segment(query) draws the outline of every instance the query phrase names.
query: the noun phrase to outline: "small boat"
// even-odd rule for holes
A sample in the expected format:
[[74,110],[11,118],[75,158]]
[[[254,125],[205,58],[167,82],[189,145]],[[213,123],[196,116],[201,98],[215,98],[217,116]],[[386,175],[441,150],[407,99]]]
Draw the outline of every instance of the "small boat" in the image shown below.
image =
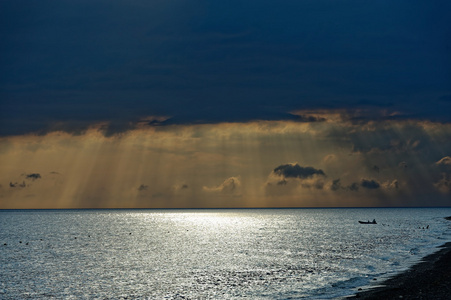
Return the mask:
[[373,221],[357,221],[361,224],[377,224],[376,220],[374,218]]

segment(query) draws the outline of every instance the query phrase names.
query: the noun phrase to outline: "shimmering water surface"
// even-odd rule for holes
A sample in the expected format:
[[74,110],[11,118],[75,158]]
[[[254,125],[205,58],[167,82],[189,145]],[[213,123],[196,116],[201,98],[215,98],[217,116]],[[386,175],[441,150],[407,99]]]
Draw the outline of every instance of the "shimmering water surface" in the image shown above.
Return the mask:
[[[65,299],[140,299],[237,299],[244,298],[259,299],[338,298],[355,293],[356,288],[376,282],[384,277],[403,270],[429,253],[436,251],[436,247],[451,239],[451,223],[442,218],[451,215],[451,208],[422,209],[263,209],[209,210],[54,210],[0,211],[0,299],[50,298]],[[378,221],[378,225],[361,225],[356,221],[374,219]]]

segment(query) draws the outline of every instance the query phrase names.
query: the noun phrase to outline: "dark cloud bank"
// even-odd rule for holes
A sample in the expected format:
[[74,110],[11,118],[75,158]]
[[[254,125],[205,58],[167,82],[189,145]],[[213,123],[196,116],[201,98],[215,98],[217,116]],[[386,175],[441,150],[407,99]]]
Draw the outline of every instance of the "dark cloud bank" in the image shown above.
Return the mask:
[[[288,185],[288,180],[297,178],[303,187],[314,187],[318,189],[324,189],[326,185],[324,180],[327,176],[323,170],[312,167],[303,167],[296,163],[297,164],[286,164],[276,167],[272,172],[273,175],[280,178],[276,185],[283,186]],[[349,191],[357,191],[361,188],[369,190],[376,190],[382,188],[381,183],[376,180],[363,178],[358,182],[353,182],[346,186],[342,186],[340,177],[331,181],[327,186],[329,190],[334,191],[346,190]],[[398,183],[395,179],[390,185],[390,187],[398,189]],[[313,181],[305,181],[309,179],[313,179]]]
[[42,178],[40,177],[42,176],[38,173],[32,173],[30,174],[25,174],[25,177],[28,179],[30,179],[34,181],[34,180]]
[[[38,173],[31,173],[29,174],[22,174],[21,176],[26,178],[24,179],[34,181],[40,179],[42,178],[40,174]],[[11,188],[17,188],[15,187],[23,188],[27,187],[27,182],[26,184],[25,180],[21,183],[10,181],[9,186]]]
[[[391,174],[384,179],[366,178],[362,178],[358,181],[342,184],[342,178],[328,179],[326,174],[323,170],[312,167],[304,167],[297,164],[284,164],[277,167],[271,172],[270,181],[266,182],[267,187],[279,187],[288,191],[297,185],[306,188],[313,188],[321,190],[328,190],[334,192],[350,192],[377,191],[380,196],[384,195],[390,197],[395,195],[400,199],[417,201],[418,200],[424,201],[431,198],[446,200],[451,196],[451,156],[444,156],[437,161],[429,165],[424,165],[412,166],[411,174],[403,172],[400,178],[393,177],[397,170],[391,170]],[[379,176],[380,169],[373,166],[368,169],[374,172]],[[403,170],[407,168],[405,162],[401,162],[400,165]],[[393,167],[398,168],[395,163]],[[356,174],[356,178],[360,175]]]
[[[2,40],[0,51],[0,135],[14,135],[32,132],[44,133],[50,130],[64,130],[76,133],[81,132],[91,124],[102,121],[111,121],[107,135],[130,129],[130,124],[148,116],[167,116],[166,124],[182,124],[228,122],[256,120],[289,120],[314,121],[293,116],[290,111],[302,109],[336,109],[401,112],[396,118],[412,118],[451,122],[451,61],[450,57],[451,41],[449,37],[451,1],[325,1],[200,1],[105,1],[57,1],[43,0],[34,2],[4,1],[0,3],[0,36]],[[354,121],[381,116],[352,115]]]
[[299,178],[301,179],[314,177],[312,176],[316,175],[325,176],[325,174],[322,170],[313,168],[314,167],[303,167],[297,164],[284,164],[286,165],[281,165],[274,169],[273,172],[274,174],[285,177],[286,178]]

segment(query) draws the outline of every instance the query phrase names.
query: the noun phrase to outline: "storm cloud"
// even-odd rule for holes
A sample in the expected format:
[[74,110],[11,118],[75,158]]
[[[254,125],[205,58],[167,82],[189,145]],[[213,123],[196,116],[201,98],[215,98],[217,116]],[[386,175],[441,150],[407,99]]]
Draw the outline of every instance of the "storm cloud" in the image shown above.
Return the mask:
[[[235,1],[131,1],[59,1],[42,0],[30,7],[19,1],[1,1],[0,8],[2,46],[0,52],[0,135],[20,135],[32,132],[40,134],[59,130],[82,135],[93,124],[106,121],[105,135],[109,136],[130,130],[148,116],[160,116],[162,121],[148,122],[148,126],[183,124],[208,124],[226,122],[248,122],[254,120],[287,120],[303,122],[317,122],[323,119],[305,116],[295,116],[290,112],[306,109],[341,109],[348,112],[348,120],[356,123],[371,120],[399,120],[412,119],[451,122],[449,37],[451,1],[440,1],[440,5],[426,1],[287,1]],[[365,145],[357,145],[356,150],[367,151]]]

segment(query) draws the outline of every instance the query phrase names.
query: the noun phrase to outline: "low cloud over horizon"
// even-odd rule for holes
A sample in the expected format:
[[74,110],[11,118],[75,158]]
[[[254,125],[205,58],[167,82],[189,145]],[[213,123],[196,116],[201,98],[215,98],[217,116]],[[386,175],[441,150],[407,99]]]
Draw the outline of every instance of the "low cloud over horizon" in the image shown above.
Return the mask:
[[377,121],[359,124],[334,117],[335,113],[322,113],[325,120],[320,122],[272,121],[260,121],[244,123],[233,123],[136,127],[120,134],[109,136],[104,134],[102,126],[95,126],[83,133],[75,134],[59,131],[38,135],[17,136],[0,138],[0,160],[3,167],[0,176],[0,208],[159,207],[291,207],[390,206],[421,206],[450,205],[451,197],[451,124],[407,120]]

